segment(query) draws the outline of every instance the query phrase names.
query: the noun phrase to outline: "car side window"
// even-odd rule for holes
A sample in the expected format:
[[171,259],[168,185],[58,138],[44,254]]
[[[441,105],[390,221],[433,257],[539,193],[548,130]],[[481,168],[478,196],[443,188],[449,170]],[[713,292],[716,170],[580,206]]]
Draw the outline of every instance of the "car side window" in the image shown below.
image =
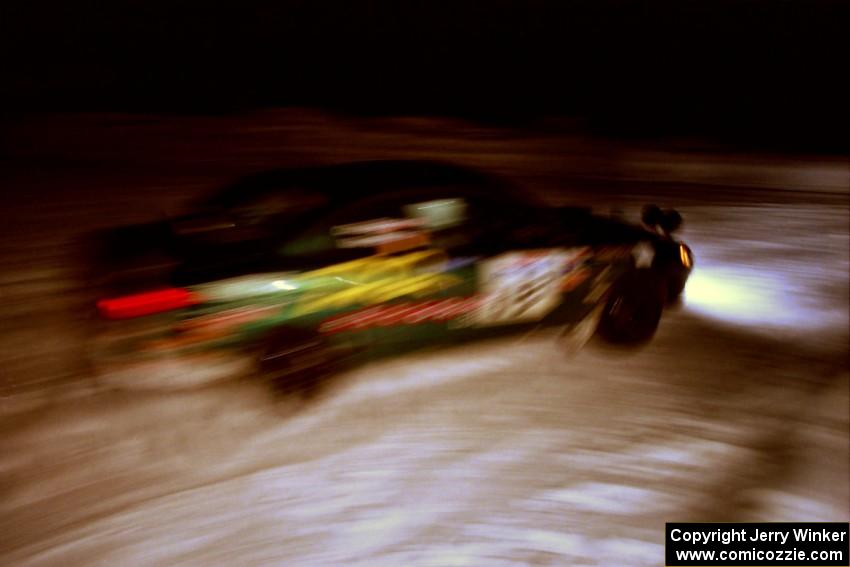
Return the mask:
[[397,216],[401,208],[401,202],[393,195],[381,195],[372,197],[341,207],[333,208],[310,225],[295,238],[283,244],[279,252],[285,256],[335,255],[338,250],[337,241],[333,234],[333,228],[337,226],[357,223],[379,218]]
[[505,238],[516,225],[519,204],[489,196],[482,191],[472,191],[465,188],[442,187],[389,193],[366,198],[329,212],[302,235],[297,246],[288,245],[284,247],[284,255],[322,253],[336,248],[337,244],[333,235],[334,227],[384,218],[399,219],[418,217],[430,228],[431,242],[434,247],[445,249],[452,254],[467,255],[485,255],[501,251],[510,244]]

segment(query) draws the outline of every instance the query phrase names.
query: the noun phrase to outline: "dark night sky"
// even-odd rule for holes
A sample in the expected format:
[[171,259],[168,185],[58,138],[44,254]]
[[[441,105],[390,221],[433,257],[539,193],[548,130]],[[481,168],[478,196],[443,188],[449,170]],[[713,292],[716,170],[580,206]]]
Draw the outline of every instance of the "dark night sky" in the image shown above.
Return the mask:
[[619,133],[721,134],[779,139],[815,145],[845,144],[848,92],[841,86],[847,57],[848,3],[817,0],[533,1],[286,1],[266,2],[5,0],[0,7],[1,99],[5,111],[59,109],[217,112],[271,105],[322,106],[356,112],[404,112],[453,113],[486,118],[518,118],[546,113],[578,115]]

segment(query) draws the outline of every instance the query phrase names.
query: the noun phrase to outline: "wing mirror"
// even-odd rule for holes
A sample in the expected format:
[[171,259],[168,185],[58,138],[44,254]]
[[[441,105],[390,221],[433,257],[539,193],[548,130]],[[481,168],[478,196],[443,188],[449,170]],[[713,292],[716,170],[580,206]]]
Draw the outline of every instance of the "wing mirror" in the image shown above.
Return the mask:
[[654,230],[659,229],[666,235],[669,235],[680,228],[682,224],[682,216],[674,209],[669,209],[663,210],[656,205],[647,205],[642,209],[641,221],[647,227]]

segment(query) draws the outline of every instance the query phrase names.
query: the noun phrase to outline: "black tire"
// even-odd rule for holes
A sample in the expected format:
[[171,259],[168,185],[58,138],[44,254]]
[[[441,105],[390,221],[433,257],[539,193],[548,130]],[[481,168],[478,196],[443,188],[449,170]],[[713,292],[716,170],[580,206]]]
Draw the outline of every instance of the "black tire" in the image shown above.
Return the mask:
[[667,291],[663,281],[654,271],[647,269],[633,271],[619,279],[612,287],[605,304],[598,330],[599,336],[609,343],[627,345],[641,344],[650,340],[654,335],[658,327],[667,297]]
[[259,369],[262,377],[281,393],[309,396],[315,394],[331,372],[333,364],[331,352],[324,337],[318,333],[292,329],[287,329],[273,333],[268,337],[260,352],[259,361]]

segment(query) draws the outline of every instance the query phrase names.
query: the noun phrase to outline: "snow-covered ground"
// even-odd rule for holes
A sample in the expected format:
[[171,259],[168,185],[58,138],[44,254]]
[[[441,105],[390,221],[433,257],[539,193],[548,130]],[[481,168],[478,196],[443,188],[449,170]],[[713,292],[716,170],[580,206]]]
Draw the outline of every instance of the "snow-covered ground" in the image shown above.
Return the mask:
[[[807,176],[805,160],[775,167],[735,158],[735,167],[721,167],[723,184],[744,167],[748,186],[763,166],[771,169],[770,186],[712,194],[703,167],[700,193],[689,186],[688,167],[664,171],[664,190],[593,196],[595,206],[620,206],[630,215],[646,200],[680,201],[686,224],[682,235],[693,249],[698,263],[683,304],[667,313],[655,341],[639,351],[624,352],[593,342],[577,353],[567,353],[551,335],[539,334],[419,353],[373,363],[340,376],[309,404],[277,399],[251,380],[170,394],[99,391],[86,380],[82,331],[74,314],[79,301],[70,288],[74,263],[60,259],[61,245],[82,227],[98,224],[110,203],[79,205],[82,194],[102,192],[104,180],[76,172],[77,195],[31,205],[29,219],[10,219],[1,259],[10,269],[2,274],[4,387],[0,429],[0,564],[16,565],[366,565],[370,566],[661,565],[665,521],[848,521],[848,457],[848,215],[845,196],[836,190],[840,166],[817,164]],[[359,152],[397,146],[398,130],[411,131],[422,156],[454,152],[459,161],[486,165],[499,148],[502,165],[545,193],[558,184],[564,165],[546,167],[542,149],[577,164],[618,164],[644,179],[661,163],[642,153],[636,167],[634,154],[580,153],[574,140],[557,144],[433,127],[426,121],[386,125],[361,135],[371,146],[348,142]],[[279,143],[298,148],[325,140],[336,124],[312,121],[299,129],[288,127]],[[19,184],[40,189],[61,181],[47,172]],[[140,199],[137,180],[133,190],[116,191],[117,201]],[[144,194],[167,202],[177,191],[149,189]],[[793,171],[793,183],[777,187],[785,170]],[[78,207],[63,213],[62,199]]]

